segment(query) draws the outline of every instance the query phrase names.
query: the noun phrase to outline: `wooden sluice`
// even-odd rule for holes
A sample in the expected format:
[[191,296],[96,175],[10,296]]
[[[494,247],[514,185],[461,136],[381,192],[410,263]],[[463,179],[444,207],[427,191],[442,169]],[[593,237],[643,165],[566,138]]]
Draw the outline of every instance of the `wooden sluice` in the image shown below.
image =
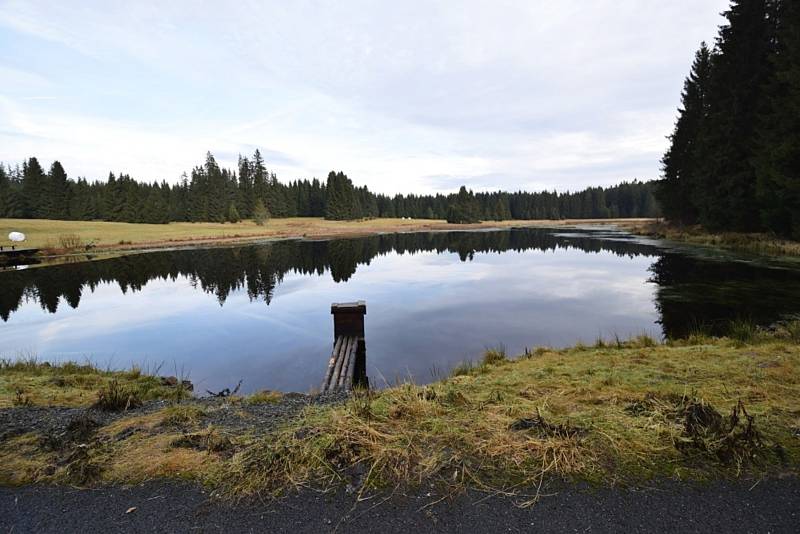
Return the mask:
[[368,387],[368,380],[366,374],[366,354],[364,332],[364,317],[366,313],[366,305],[364,301],[349,303],[334,303],[331,307],[334,323],[334,341],[333,348],[326,373],[321,387],[322,393],[340,390],[350,391],[355,387]]

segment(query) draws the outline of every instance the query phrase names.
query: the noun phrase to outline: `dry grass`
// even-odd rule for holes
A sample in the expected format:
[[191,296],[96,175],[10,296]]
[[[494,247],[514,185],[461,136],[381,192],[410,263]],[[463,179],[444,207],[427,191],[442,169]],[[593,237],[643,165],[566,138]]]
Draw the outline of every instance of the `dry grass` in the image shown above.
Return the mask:
[[45,469],[55,461],[54,454],[45,450],[40,446],[41,438],[34,434],[26,434],[8,439],[0,444],[0,485],[13,486],[29,483],[46,475]]
[[[407,384],[376,393],[362,393],[340,408],[308,409],[303,418],[280,433],[247,446],[211,480],[235,494],[282,490],[296,484],[346,482],[363,489],[386,484],[437,481],[455,489],[468,485],[484,487],[531,487],[547,476],[588,479],[608,483],[625,483],[657,476],[677,478],[704,478],[797,469],[800,450],[800,346],[775,340],[747,346],[721,339],[704,346],[656,345],[646,337],[614,347],[545,351],[511,363],[480,364],[442,382],[422,387]],[[696,414],[716,414],[705,420]],[[646,403],[648,410],[631,408]]]
[[690,226],[678,227],[662,221],[648,221],[646,222],[630,222],[624,224],[625,228],[633,232],[658,238],[662,238],[702,245],[713,246],[768,256],[800,256],[800,242],[782,239],[770,234],[725,232],[717,233],[708,232],[699,226]]
[[[449,378],[426,386],[407,384],[377,392],[357,391],[346,404],[335,406],[309,406],[296,418],[264,437],[242,431],[230,436],[205,425],[207,409],[184,404],[143,415],[127,416],[97,431],[94,441],[77,456],[58,461],[35,448],[30,440],[0,442],[0,459],[21,468],[13,483],[26,480],[132,482],[155,477],[181,477],[202,481],[232,496],[279,492],[298,486],[352,485],[359,493],[386,485],[435,483],[454,493],[468,486],[510,492],[538,486],[546,477],[588,480],[605,484],[634,483],[657,477],[704,479],[799,471],[800,443],[800,347],[791,335],[797,325],[787,324],[779,333],[761,334],[747,343],[730,339],[703,338],[700,346],[685,340],[663,344],[646,337],[562,350],[538,349],[512,361],[494,354]],[[256,394],[260,402],[272,402],[273,394]],[[42,478],[47,465],[57,465],[55,472]]]
[[169,478],[198,479],[206,472],[215,468],[219,461],[218,457],[205,451],[172,445],[183,435],[170,433],[161,433],[156,435],[137,434],[96,458],[95,462],[102,467],[101,477],[104,482],[129,484],[155,478]]
[[80,248],[86,246],[78,235],[72,233],[70,234],[62,234],[58,236],[58,242],[61,248],[67,250],[72,250]]
[[[237,223],[196,223],[138,224],[97,221],[70,221],[15,219],[0,219],[0,237],[11,231],[21,231],[28,237],[24,246],[63,251],[74,247],[64,246],[60,237],[70,236],[69,244],[91,244],[97,249],[128,249],[166,247],[187,244],[202,244],[271,238],[352,236],[388,232],[397,232],[521,226],[561,226],[579,223],[596,222],[611,224],[622,220],[507,221],[482,223],[473,225],[452,225],[440,220],[373,219],[360,221],[327,221],[323,218],[301,218],[271,219],[264,226],[259,226],[250,220]],[[647,219],[623,220],[627,224],[633,221],[644,223]]]

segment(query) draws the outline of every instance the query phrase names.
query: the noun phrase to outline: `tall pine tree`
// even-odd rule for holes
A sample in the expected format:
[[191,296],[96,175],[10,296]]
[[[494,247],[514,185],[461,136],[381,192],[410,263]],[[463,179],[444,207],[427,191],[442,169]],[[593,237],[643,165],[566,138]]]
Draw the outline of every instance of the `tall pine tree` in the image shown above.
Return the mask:
[[663,171],[663,178],[658,187],[657,194],[664,216],[673,221],[689,224],[697,223],[698,211],[695,205],[699,182],[698,169],[700,167],[698,159],[697,140],[703,128],[708,112],[708,87],[710,79],[711,54],[706,44],[702,43],[695,56],[691,71],[685,82],[681,99],[682,106],[679,110],[674,132],[670,137],[671,145],[662,159]]
[[721,26],[717,46],[718,53],[713,56],[711,81],[709,89],[709,112],[698,140],[697,157],[700,162],[698,192],[699,219],[708,228],[741,231],[757,230],[760,226],[759,210],[755,197],[756,179],[753,160],[756,143],[755,129],[757,113],[765,84],[771,77],[774,68],[770,58],[775,42],[774,0],[733,0],[730,9],[724,13],[728,24]]
[[761,207],[761,220],[765,228],[778,234],[800,240],[800,3],[796,0],[783,0],[778,7],[777,16],[778,33],[777,48],[773,63],[775,72],[772,82],[765,87],[763,112],[758,123],[757,152],[755,162],[757,181],[756,188],[757,198]]

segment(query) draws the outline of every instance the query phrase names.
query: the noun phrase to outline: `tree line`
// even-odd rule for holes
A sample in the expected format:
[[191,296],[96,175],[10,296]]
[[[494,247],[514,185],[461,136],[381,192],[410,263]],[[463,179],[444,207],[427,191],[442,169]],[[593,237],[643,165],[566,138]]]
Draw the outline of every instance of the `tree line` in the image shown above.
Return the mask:
[[702,42],[684,85],[677,119],[669,148],[662,159],[663,173],[656,195],[665,218],[680,224],[700,224],[711,230],[766,231],[800,240],[800,3],[796,0],[734,0],[724,15],[726,19],[712,49]]
[[251,157],[240,156],[236,170],[222,168],[211,153],[207,154],[205,162],[183,175],[177,184],[140,182],[127,174],[110,173],[106,181],[89,181],[84,178],[70,179],[61,164],[55,160],[47,171],[34,156],[15,168],[0,165],[0,217],[78,220],[99,220],[140,223],[195,222],[237,222],[243,219],[253,219],[260,223],[271,217],[323,217],[333,220],[347,220],[377,217],[400,217],[442,219],[457,223],[477,222],[482,220],[651,217],[658,214],[653,183],[635,180],[607,188],[595,187],[576,192],[474,192],[463,186],[457,194],[418,195],[412,194],[392,196],[372,193],[366,186],[357,187],[342,171],[330,173],[324,182],[317,179],[282,182],[269,170],[257,149]]

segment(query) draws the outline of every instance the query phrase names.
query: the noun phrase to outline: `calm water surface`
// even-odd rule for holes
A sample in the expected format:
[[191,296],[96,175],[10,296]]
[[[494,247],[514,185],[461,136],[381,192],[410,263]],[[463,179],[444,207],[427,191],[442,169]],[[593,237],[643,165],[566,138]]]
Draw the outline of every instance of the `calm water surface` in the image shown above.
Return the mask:
[[800,270],[791,266],[762,264],[745,258],[704,254],[702,249],[677,248],[606,229],[571,230],[517,229],[500,231],[405,234],[329,241],[286,241],[250,246],[156,252],[82,263],[0,272],[0,356],[33,353],[47,360],[86,360],[115,368],[162,365],[161,374],[188,373],[200,390],[228,387],[243,379],[243,390],[269,389],[307,391],[320,384],[332,344],[331,302],[366,300],[367,369],[373,386],[410,378],[422,384],[466,359],[476,359],[484,348],[504,343],[511,355],[538,345],[561,346],[640,334],[679,336],[700,325],[709,330],[720,329],[730,318],[747,317],[764,325],[800,312]]

